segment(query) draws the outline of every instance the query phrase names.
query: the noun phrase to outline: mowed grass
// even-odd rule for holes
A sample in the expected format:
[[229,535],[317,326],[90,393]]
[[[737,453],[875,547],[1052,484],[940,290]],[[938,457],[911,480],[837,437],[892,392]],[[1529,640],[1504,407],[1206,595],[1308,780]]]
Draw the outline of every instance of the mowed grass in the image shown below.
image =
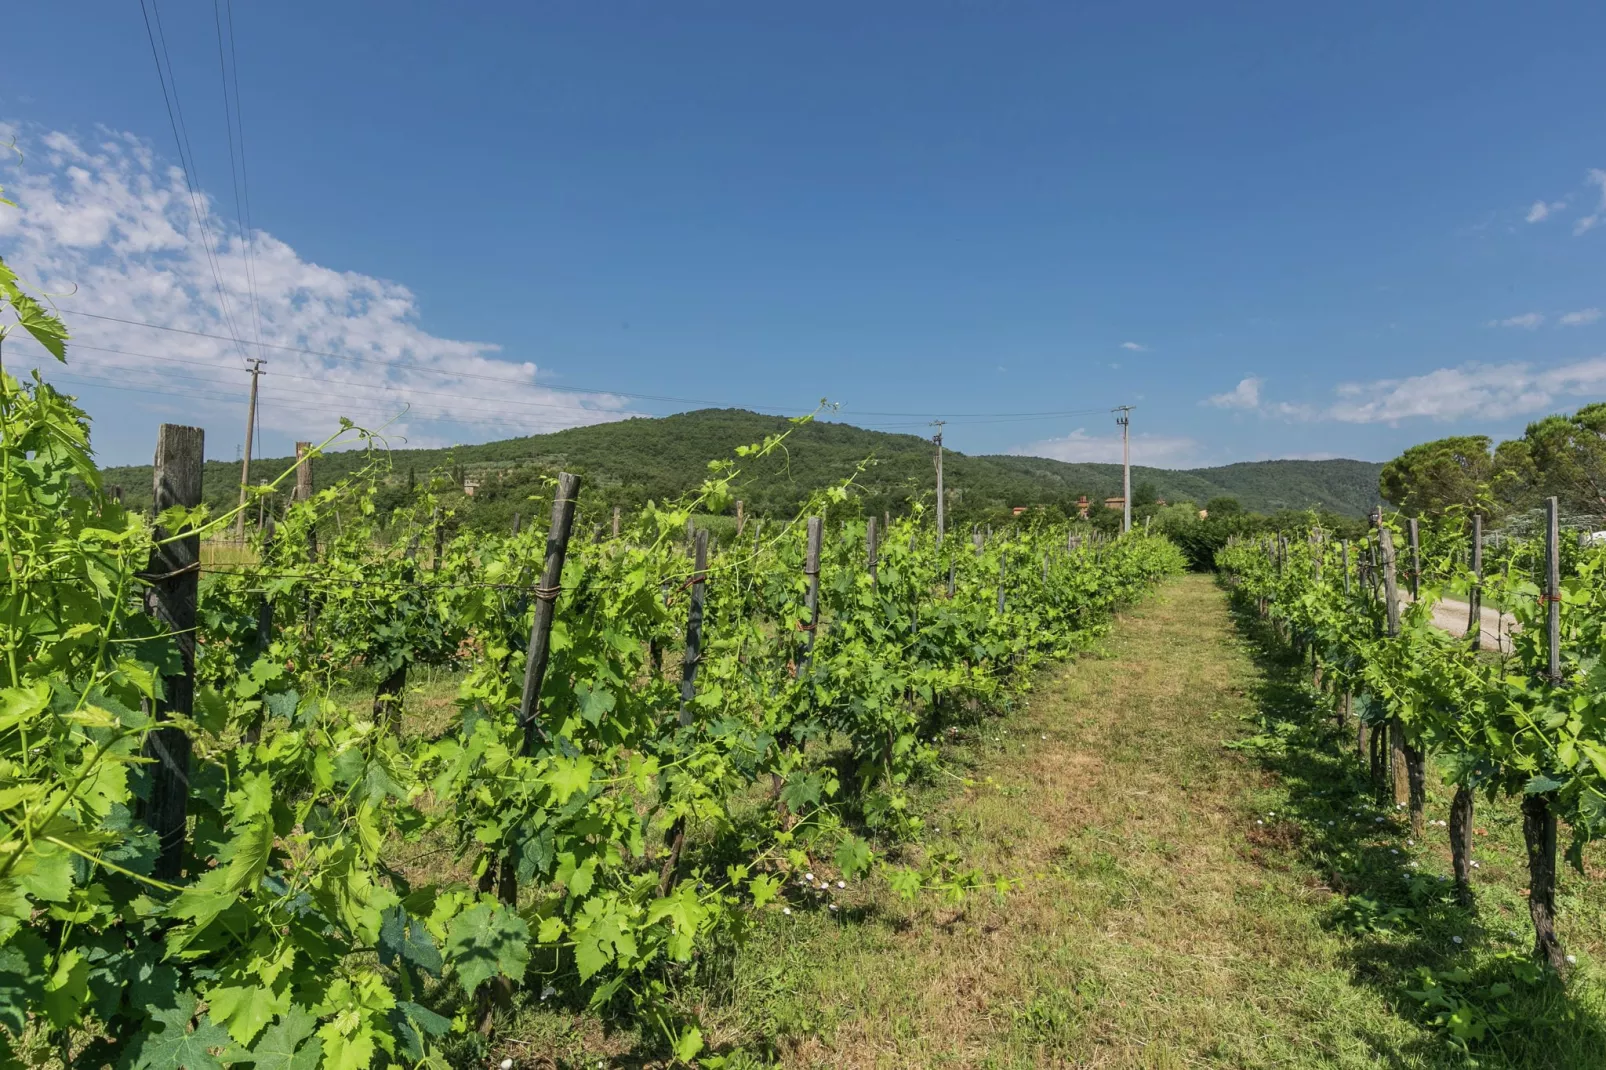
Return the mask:
[[[1276,655],[1254,621],[1235,621],[1212,578],[1189,575],[1124,613],[1097,650],[1039,675],[1035,692],[1006,717],[987,720],[946,749],[951,772],[916,795],[929,832],[907,861],[938,851],[1013,883],[1008,893],[974,892],[958,903],[927,895],[909,903],[874,878],[833,893],[834,912],[801,896],[761,912],[741,945],[711,953],[676,995],[728,1068],[779,1067],[1606,1067],[1595,956],[1606,952],[1599,854],[1585,856],[1595,879],[1562,875],[1562,934],[1581,961],[1568,987],[1548,979],[1485,999],[1528,945],[1520,830],[1511,806],[1479,809],[1480,905],[1471,913],[1450,903],[1443,829],[1415,844],[1391,810],[1373,809],[1351,747],[1302,684],[1302,670]],[[665,1066],[652,1039],[584,1012],[526,1000],[502,1021],[489,1053],[529,1067]],[[1469,969],[1468,992],[1510,1020],[1473,1044],[1474,1064],[1408,993],[1423,987],[1416,968]],[[1447,817],[1448,795],[1436,784],[1429,818]]]
[[909,904],[871,887],[846,921],[818,912],[767,921],[741,955],[727,1000],[705,1011],[712,1041],[756,1048],[786,1067],[1371,1066],[1377,1053],[1421,1040],[1421,1030],[1390,1012],[1381,993],[1353,981],[1348,941],[1322,925],[1325,891],[1293,866],[1268,867],[1245,831],[1263,775],[1249,760],[1222,748],[1256,712],[1258,671],[1226,612],[1224,597],[1207,577],[1178,580],[1123,616],[1100,652],[1047,672],[1028,703],[983,740],[968,787],[930,797],[931,845],[1019,883],[1008,895],[974,894],[959,905],[927,900]]

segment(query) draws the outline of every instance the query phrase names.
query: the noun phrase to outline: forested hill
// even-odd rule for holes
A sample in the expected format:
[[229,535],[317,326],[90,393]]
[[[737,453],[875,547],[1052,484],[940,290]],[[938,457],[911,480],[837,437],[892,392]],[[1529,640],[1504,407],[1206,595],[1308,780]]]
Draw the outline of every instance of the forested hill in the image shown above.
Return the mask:
[[[640,418],[488,443],[429,450],[395,449],[384,458],[394,480],[423,482],[434,472],[479,475],[483,484],[476,501],[513,494],[559,467],[585,475],[589,489],[625,506],[676,495],[696,487],[706,475],[709,460],[731,457],[735,448],[791,427],[787,419],[740,410],[708,409],[659,418]],[[865,457],[874,461],[860,478],[872,509],[898,508],[914,494],[932,495],[932,448],[926,438],[867,430],[843,423],[816,421],[797,428],[783,453],[744,468],[741,493],[754,515],[791,513],[813,488],[846,478]],[[1233,496],[1247,509],[1266,512],[1314,506],[1359,516],[1376,501],[1380,464],[1348,460],[1251,462],[1189,471],[1134,467],[1134,486],[1149,482],[1163,499],[1201,502],[1217,496]],[[1082,493],[1096,500],[1120,493],[1120,465],[1064,462],[1034,457],[999,455],[968,456],[949,451],[945,456],[945,484],[958,495],[955,513],[979,512],[1005,506],[1051,504],[1067,507]],[[205,500],[220,508],[238,496],[239,463],[233,460],[209,462],[205,474]],[[128,503],[143,507],[150,503],[150,466],[105,468],[105,483],[122,487]],[[362,451],[347,451],[318,458],[314,468],[315,484],[324,487],[371,461]],[[284,472],[292,458],[254,459],[252,481]]]

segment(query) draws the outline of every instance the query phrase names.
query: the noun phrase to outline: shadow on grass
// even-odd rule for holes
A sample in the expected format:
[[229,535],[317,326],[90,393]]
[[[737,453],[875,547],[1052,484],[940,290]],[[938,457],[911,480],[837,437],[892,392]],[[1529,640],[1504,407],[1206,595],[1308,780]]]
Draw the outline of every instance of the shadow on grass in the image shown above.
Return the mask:
[[[1394,805],[1378,805],[1368,771],[1360,756],[1353,721],[1341,730],[1334,715],[1332,698],[1311,688],[1308,669],[1266,620],[1235,599],[1232,613],[1259,671],[1255,687],[1257,733],[1233,745],[1279,781],[1287,796],[1280,809],[1258,816],[1249,836],[1255,860],[1273,868],[1301,868],[1333,893],[1323,923],[1350,936],[1345,961],[1355,982],[1373,988],[1400,1015],[1429,1025],[1431,1032],[1410,1045],[1372,1036],[1372,1049],[1384,1065],[1406,1067],[1471,1065],[1545,1068],[1606,1067],[1606,1030],[1599,993],[1580,977],[1568,985],[1532,962],[1528,931],[1510,932],[1511,923],[1456,904],[1449,875],[1426,872],[1438,863],[1412,840],[1408,819]],[[1429,817],[1447,807],[1439,792],[1430,789]],[[1429,827],[1425,836],[1447,835],[1447,829]]]

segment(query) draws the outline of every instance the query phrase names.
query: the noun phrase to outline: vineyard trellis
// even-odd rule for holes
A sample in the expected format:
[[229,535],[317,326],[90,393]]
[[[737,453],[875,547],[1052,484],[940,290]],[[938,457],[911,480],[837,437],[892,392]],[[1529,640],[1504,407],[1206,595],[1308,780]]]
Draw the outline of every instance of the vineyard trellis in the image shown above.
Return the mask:
[[[990,878],[938,853],[919,866],[889,862],[871,843],[918,840],[923,822],[909,809],[909,784],[941,768],[941,733],[999,708],[1042,660],[1067,655],[1103,626],[1111,611],[1182,565],[1170,543],[1138,534],[1092,543],[1043,524],[941,547],[918,514],[873,528],[860,514],[852,480],[820,491],[794,521],[743,517],[753,534],[716,549],[681,536],[691,512],[724,509],[741,464],[785,447],[783,434],[740,450],[685,501],[576,520],[577,481],[566,475],[554,490],[554,521],[497,536],[447,534],[440,506],[425,489],[394,515],[379,516],[373,473],[314,491],[298,466],[279,478],[302,483],[282,518],[239,568],[201,570],[195,540],[230,523],[175,490],[154,519],[129,512],[99,484],[85,415],[36,373],[26,384],[0,372],[0,598],[0,837],[0,1060],[86,1066],[442,1066],[442,1037],[494,1023],[496,1007],[529,972],[594,1006],[637,1015],[675,1058],[693,1060],[704,1046],[697,1022],[674,1009],[673,992],[751,911],[818,901],[824,877],[886,879],[902,893],[971,888]],[[450,666],[462,675],[448,725],[426,733],[408,728],[408,672],[417,665]],[[423,871],[399,860],[403,855],[442,854],[451,864]],[[572,524],[596,522],[593,538],[567,539]],[[165,590],[194,617],[161,611]]]
[[[1448,827],[1456,894],[1469,905],[1474,897],[1473,818],[1476,796],[1512,798],[1520,803],[1529,875],[1528,899],[1536,959],[1564,974],[1571,963],[1555,933],[1555,890],[1559,821],[1571,831],[1566,857],[1582,873],[1582,848],[1606,829],[1606,679],[1598,669],[1606,635],[1606,552],[1562,536],[1555,498],[1551,498],[1543,527],[1526,538],[1485,539],[1480,518],[1455,516],[1428,527],[1375,513],[1367,550],[1352,564],[1348,543],[1335,547],[1316,532],[1306,545],[1239,538],[1217,556],[1240,599],[1256,608],[1293,647],[1311,658],[1313,684],[1330,694],[1339,724],[1354,715],[1359,754],[1379,803],[1406,813],[1417,838],[1425,832],[1426,762],[1435,757],[1455,790]],[[1517,620],[1509,654],[1480,650],[1480,608],[1496,605]],[[1471,612],[1466,636],[1456,636],[1434,625],[1433,606],[1449,594],[1466,596]],[[1406,551],[1408,584],[1415,597],[1402,607],[1396,552]]]

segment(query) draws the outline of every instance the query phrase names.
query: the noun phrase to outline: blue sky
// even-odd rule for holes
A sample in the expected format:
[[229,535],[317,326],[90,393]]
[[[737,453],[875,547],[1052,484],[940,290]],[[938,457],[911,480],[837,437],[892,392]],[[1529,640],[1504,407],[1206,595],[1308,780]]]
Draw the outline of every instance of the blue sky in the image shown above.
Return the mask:
[[[86,400],[105,462],[144,460],[161,419],[204,424],[211,457],[234,457],[243,424],[243,356],[263,354],[263,447],[277,455],[295,438],[323,439],[342,413],[390,428],[415,445],[475,441],[708,402],[798,413],[827,396],[855,423],[914,431],[945,415],[953,448],[1105,460],[1116,456],[1111,405],[1134,403],[1135,460],[1177,467],[1281,456],[1391,457],[1409,443],[1453,433],[1518,434],[1528,419],[1606,395],[1606,109],[1601,109],[1602,6],[1350,5],[647,4],[236,4],[232,22],[253,239],[245,243],[234,191],[213,3],[165,0],[158,9],[202,198],[189,201],[139,2],[41,6],[9,12],[0,119],[25,155],[0,164],[0,182],[20,207],[0,214],[0,254],[59,297],[82,345],[62,381]],[[89,312],[199,332],[191,336],[87,317]],[[964,414],[1070,412],[1008,421]]]

